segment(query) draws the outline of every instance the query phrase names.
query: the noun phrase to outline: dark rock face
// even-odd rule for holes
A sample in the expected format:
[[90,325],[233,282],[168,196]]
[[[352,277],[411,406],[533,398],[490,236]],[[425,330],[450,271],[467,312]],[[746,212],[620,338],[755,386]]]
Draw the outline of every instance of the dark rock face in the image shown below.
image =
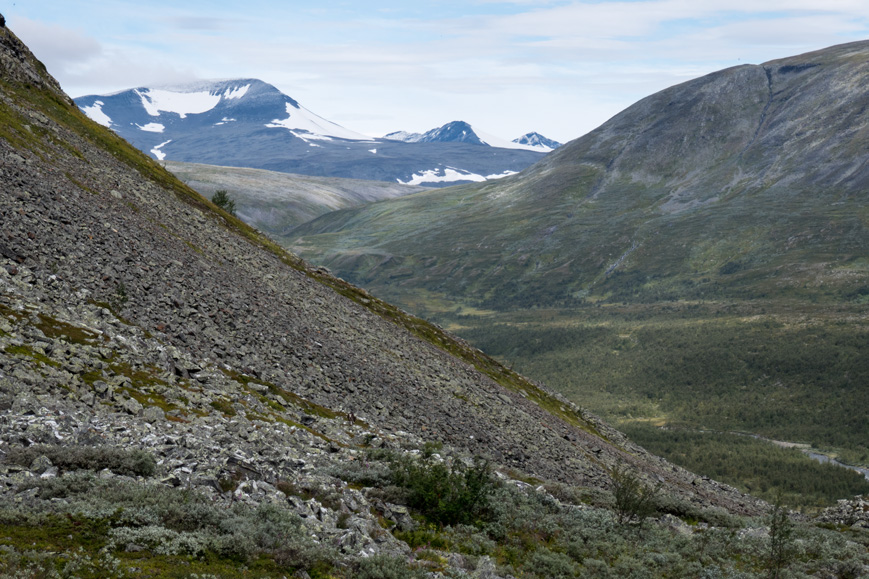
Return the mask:
[[441,127],[427,132],[421,136],[417,142],[462,142],[480,145],[484,144],[468,123],[461,121],[453,121]]

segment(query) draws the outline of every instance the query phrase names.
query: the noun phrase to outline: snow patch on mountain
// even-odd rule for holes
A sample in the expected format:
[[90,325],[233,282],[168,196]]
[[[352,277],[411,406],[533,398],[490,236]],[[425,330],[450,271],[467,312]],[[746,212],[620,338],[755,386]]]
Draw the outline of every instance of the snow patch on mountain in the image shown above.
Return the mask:
[[411,143],[419,142],[419,141],[424,135],[420,133],[413,133],[405,131],[397,131],[384,135],[383,138],[386,139],[400,141]]
[[466,181],[475,181],[473,182],[485,181],[484,176],[448,168],[446,169],[436,169],[426,170],[412,175],[411,179],[404,181],[400,179],[396,179],[397,182],[404,185],[420,185],[424,183],[436,183]]
[[[290,132],[294,137],[298,138],[307,143],[313,140],[327,141],[331,141],[334,139],[328,136],[319,134],[306,132],[297,130],[291,130]],[[267,124],[266,126],[270,128],[278,128],[283,125],[277,124]]]
[[152,148],[150,152],[159,160],[163,161],[166,157],[166,153],[165,153],[160,149],[173,141],[170,139]]
[[181,92],[159,89],[138,89],[134,91],[140,98],[143,106],[150,116],[160,116],[161,112],[176,113],[183,119],[189,114],[200,114],[213,109],[221,100],[221,94],[213,94],[207,91],[199,92]]
[[[286,111],[289,116],[285,119],[275,119],[264,126],[271,128],[285,128],[291,131],[293,135],[306,140],[320,137],[327,141],[329,137],[358,141],[372,141],[372,138],[350,130],[322,118],[303,107],[286,102]],[[302,136],[294,131],[307,131],[308,135]]]
[[513,171],[508,170],[498,174],[494,174],[486,176],[486,179],[489,180],[496,179],[500,179],[508,176],[517,174],[519,172]]
[[237,87],[231,87],[226,89],[223,94],[223,98],[228,100],[237,99],[241,99],[248,91],[251,85],[247,84],[248,85]]
[[111,127],[112,123],[111,118],[102,111],[103,101],[98,100],[91,106],[85,107],[81,107],[81,110],[92,120],[106,127]]
[[459,169],[449,167],[442,169],[432,169],[413,174],[410,180],[406,181],[396,179],[398,183],[405,185],[421,185],[435,183],[460,182],[481,182],[493,179],[498,179],[517,173],[514,171],[506,171],[502,173],[484,176]]
[[136,125],[140,130],[148,132],[162,133],[165,129],[164,125],[157,123],[149,123],[145,125]]

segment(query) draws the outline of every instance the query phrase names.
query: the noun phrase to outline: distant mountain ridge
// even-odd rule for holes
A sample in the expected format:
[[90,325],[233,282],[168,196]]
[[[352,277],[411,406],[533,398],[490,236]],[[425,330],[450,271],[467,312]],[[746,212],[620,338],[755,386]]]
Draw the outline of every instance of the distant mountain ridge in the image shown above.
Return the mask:
[[439,186],[493,179],[518,172],[537,161],[548,151],[544,148],[516,144],[494,138],[485,139],[491,146],[482,148],[483,139],[422,141],[418,143],[366,136],[320,117],[274,87],[260,80],[248,78],[197,82],[164,87],[140,87],[108,95],[90,95],[77,98],[75,102],[90,118],[114,131],[156,159],[262,169],[315,176],[378,180],[404,184]]
[[563,145],[562,143],[545,137],[537,132],[532,132],[526,134],[519,138],[514,140],[513,142],[524,145],[530,146],[544,150],[553,150]]
[[459,142],[505,148],[513,148],[549,152],[562,144],[535,133],[529,133],[519,138],[509,142],[476,130],[472,125],[463,121],[453,121],[442,126],[423,133],[412,133],[404,131],[399,131],[387,134],[383,138],[411,143],[440,143]]

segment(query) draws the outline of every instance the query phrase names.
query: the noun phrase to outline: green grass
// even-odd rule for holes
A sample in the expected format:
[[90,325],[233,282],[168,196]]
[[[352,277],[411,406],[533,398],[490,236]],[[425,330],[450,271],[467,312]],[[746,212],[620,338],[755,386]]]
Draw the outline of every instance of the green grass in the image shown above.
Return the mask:
[[31,359],[44,365],[57,368],[61,365],[59,363],[36,351],[28,345],[10,345],[5,348],[5,352],[13,356],[23,357]]
[[47,337],[53,339],[61,339],[71,343],[83,345],[97,345],[99,334],[93,331],[58,320],[44,314],[39,314],[39,321],[36,325],[43,333]]
[[221,412],[225,415],[229,417],[235,416],[237,413],[231,401],[223,399],[215,399],[210,402],[210,406],[217,410]]

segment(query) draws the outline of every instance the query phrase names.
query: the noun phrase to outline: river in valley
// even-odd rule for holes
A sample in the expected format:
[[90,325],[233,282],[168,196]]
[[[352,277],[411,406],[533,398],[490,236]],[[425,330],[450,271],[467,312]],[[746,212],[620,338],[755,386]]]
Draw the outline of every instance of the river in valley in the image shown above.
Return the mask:
[[736,432],[731,432],[731,434],[736,434],[744,436],[748,436],[787,448],[797,448],[809,457],[822,463],[829,463],[861,473],[869,481],[869,468],[859,467],[842,463],[835,459],[827,455],[812,449],[810,445],[802,443],[796,443],[771,439],[759,435]]
[[869,481],[869,469],[849,465],[842,463],[823,454],[804,449],[803,452],[813,459],[823,463],[830,463],[859,472]]

